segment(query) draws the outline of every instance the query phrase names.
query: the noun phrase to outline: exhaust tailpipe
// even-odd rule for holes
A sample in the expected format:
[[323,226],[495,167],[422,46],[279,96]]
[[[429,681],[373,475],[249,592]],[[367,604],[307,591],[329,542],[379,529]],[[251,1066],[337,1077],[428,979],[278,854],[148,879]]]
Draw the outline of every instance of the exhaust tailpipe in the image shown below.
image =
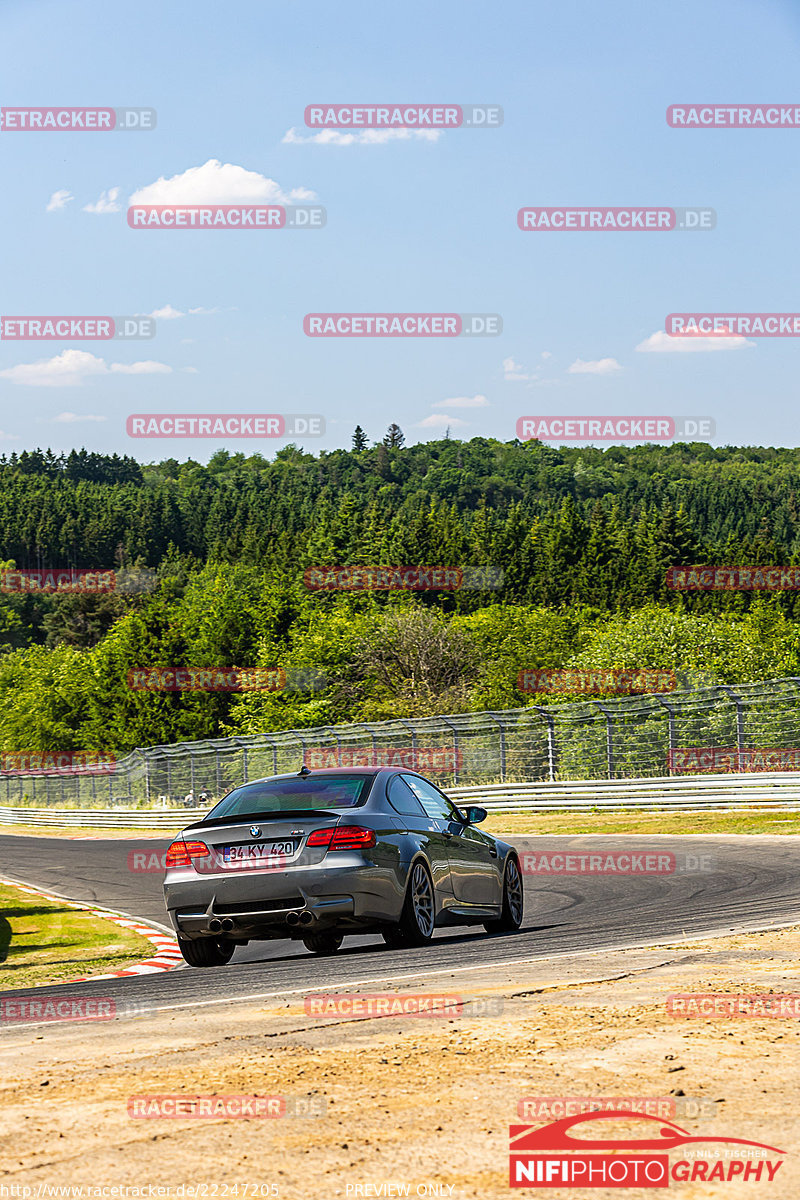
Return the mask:
[[299,923],[303,926],[307,926],[313,923],[314,919],[312,912],[305,908],[299,915]]
[[233,920],[229,918],[222,919],[221,925],[222,931],[227,932],[231,931],[234,927],[234,923]]
[[210,931],[215,932],[219,932],[222,928],[222,922],[217,918],[212,918],[209,922],[208,927]]
[[296,911],[291,911],[287,913],[286,920],[287,925],[292,926],[296,926],[299,922],[300,918],[300,914]]

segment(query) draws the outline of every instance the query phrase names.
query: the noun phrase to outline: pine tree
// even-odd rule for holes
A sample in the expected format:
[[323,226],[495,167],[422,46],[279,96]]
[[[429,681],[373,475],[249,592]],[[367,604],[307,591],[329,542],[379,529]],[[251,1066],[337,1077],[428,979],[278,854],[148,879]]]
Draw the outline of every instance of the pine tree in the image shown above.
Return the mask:
[[354,451],[359,452],[365,450],[368,444],[367,437],[361,426],[357,425],[352,436],[352,447]]
[[400,427],[395,423],[391,423],[383,440],[383,444],[388,449],[401,449],[405,442],[405,438]]

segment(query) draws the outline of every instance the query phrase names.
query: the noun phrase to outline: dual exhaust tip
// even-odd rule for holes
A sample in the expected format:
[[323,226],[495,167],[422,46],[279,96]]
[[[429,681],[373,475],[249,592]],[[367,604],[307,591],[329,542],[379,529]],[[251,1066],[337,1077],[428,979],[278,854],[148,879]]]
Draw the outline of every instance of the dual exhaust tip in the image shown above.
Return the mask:
[[298,925],[307,926],[313,923],[314,917],[310,910],[306,909],[299,911],[290,911],[287,915],[286,920],[288,925],[293,927]]
[[[305,927],[311,925],[315,920],[314,916],[310,910],[306,909],[300,911],[291,911],[287,913],[286,919],[287,925],[294,927],[299,925]],[[230,918],[220,919],[215,917],[210,919],[208,925],[209,931],[216,933],[220,932],[227,933],[234,929],[234,921]]]

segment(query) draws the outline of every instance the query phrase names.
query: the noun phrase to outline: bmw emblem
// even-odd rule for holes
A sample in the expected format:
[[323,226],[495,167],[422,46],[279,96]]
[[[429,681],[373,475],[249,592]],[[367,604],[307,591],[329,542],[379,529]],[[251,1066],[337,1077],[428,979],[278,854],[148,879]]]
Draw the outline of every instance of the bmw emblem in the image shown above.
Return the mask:
[[260,827],[254,825],[251,826],[249,831],[252,837],[256,837],[260,836],[261,832]]

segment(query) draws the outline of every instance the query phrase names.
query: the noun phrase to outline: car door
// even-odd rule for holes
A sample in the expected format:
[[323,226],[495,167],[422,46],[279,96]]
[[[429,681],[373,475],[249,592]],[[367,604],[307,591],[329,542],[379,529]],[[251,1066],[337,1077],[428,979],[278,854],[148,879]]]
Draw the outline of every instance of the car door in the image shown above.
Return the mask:
[[497,851],[494,840],[465,822],[449,799],[432,784],[420,776],[404,774],[403,778],[430,818],[436,821],[443,835],[450,867],[452,887],[456,899],[464,904],[495,905],[500,904],[500,886]]

